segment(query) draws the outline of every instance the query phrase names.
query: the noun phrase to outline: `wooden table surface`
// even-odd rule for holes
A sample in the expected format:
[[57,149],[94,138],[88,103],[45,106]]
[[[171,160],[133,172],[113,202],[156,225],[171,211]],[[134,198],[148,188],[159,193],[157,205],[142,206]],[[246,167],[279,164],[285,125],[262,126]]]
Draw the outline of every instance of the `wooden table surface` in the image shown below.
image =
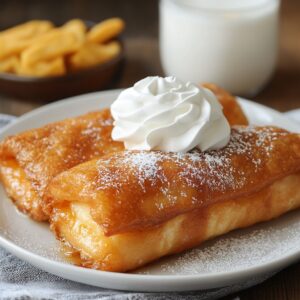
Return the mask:
[[[157,33],[157,2],[152,0],[108,1],[88,1],[78,0],[56,1],[50,0],[40,1],[0,0],[0,27],[4,27],[33,18],[46,18],[60,22],[75,17],[79,17],[96,21],[108,17],[117,15],[122,17],[127,21],[128,27],[125,37],[127,59],[124,70],[120,80],[113,88],[127,87],[143,77],[150,75],[163,75],[159,59]],[[280,54],[278,67],[272,80],[269,84],[254,100],[279,110],[284,111],[300,108],[300,0],[283,0],[281,12]],[[278,299],[300,300],[300,287],[299,283],[300,273],[300,263],[296,263],[260,285],[231,296],[224,298],[227,300],[237,298],[245,300],[254,299]],[[41,103],[20,100],[0,95],[0,113],[14,114],[18,116],[41,105]]]

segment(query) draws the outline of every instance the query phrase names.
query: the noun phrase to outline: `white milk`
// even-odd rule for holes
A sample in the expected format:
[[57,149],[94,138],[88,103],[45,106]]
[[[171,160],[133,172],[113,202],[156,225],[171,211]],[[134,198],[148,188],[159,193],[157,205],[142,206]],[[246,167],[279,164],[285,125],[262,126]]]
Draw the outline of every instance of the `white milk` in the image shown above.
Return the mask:
[[269,80],[275,68],[277,57],[278,16],[279,0],[160,0],[160,52],[162,64],[166,74],[175,76],[185,81],[191,81],[196,83],[205,82],[213,82],[238,95],[249,95],[257,93]]

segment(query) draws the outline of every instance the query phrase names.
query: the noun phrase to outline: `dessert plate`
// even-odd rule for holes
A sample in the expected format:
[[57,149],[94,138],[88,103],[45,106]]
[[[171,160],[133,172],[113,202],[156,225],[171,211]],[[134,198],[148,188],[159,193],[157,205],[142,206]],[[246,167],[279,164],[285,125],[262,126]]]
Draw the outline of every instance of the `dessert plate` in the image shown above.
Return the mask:
[[[232,285],[241,284],[256,277],[263,277],[284,267],[300,259],[300,211],[295,211],[273,221],[264,223],[245,229],[236,231],[205,243],[199,247],[178,255],[167,257],[131,273],[115,273],[99,271],[75,266],[64,259],[58,244],[46,223],[39,223],[33,221],[16,210],[14,206],[0,186],[0,245],[20,258],[41,269],[67,279],[100,287],[136,291],[180,291],[213,289]],[[120,90],[99,92],[78,96],[47,105],[24,115],[8,126],[0,134],[0,141],[6,136],[32,128],[41,126],[47,123],[78,115],[90,111],[109,107],[119,94]],[[295,132],[300,132],[300,126],[276,111],[259,104],[243,99],[239,100],[251,123],[261,125],[270,124],[282,127]]]

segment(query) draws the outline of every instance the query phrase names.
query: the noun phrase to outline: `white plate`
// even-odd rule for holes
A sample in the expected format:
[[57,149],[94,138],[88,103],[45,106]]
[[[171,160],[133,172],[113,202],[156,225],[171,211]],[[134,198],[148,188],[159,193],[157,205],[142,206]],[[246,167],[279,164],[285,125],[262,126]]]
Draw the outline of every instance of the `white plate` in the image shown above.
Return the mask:
[[[39,268],[64,278],[101,287],[137,291],[182,291],[217,288],[242,283],[257,276],[265,276],[271,272],[277,271],[300,258],[300,210],[290,213],[274,221],[265,223],[243,230],[239,230],[208,242],[197,248],[182,254],[162,259],[135,272],[126,274],[105,272],[74,266],[65,261],[59,250],[59,245],[46,224],[38,223],[31,220],[17,211],[1,187],[0,192],[0,245],[20,258]],[[26,114],[4,129],[0,135],[1,140],[6,136],[28,129],[41,126],[47,123],[78,115],[89,111],[108,107],[117,96],[120,91],[115,91],[100,92],[76,97],[50,104]],[[271,109],[247,100],[240,99],[241,104],[251,122],[255,124],[272,124],[286,128],[293,131],[300,131],[299,125],[288,120],[281,114]]]

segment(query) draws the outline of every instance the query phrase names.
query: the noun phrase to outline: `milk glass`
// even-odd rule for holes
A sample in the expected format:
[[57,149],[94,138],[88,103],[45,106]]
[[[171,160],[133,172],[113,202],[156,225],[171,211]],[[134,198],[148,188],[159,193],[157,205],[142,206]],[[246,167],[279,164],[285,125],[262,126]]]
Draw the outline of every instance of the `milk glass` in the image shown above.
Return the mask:
[[160,0],[160,53],[162,65],[167,76],[173,75],[184,81],[191,81],[195,83],[212,82],[217,84],[237,95],[253,95],[263,88],[270,79],[276,66],[278,45],[278,25],[280,0]]

